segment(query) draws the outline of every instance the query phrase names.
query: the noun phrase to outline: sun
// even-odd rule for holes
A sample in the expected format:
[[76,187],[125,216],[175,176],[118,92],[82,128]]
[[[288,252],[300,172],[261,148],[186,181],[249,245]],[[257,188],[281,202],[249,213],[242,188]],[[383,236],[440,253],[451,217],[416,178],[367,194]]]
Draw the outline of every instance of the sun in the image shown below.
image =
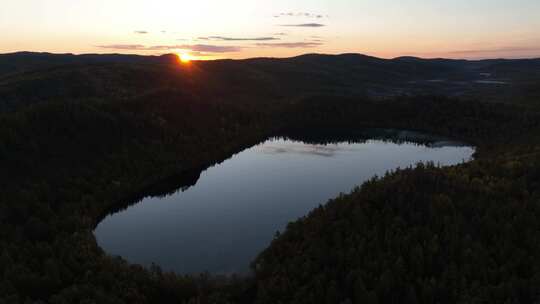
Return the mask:
[[193,59],[193,58],[190,54],[186,53],[183,53],[179,54],[180,61],[183,63],[188,63],[192,61]]

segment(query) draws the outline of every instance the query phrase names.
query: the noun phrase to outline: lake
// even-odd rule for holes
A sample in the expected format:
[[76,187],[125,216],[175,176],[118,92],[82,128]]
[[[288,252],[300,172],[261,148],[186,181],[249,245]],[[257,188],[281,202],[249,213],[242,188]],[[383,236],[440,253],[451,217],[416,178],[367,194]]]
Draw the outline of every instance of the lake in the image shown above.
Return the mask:
[[99,245],[111,255],[119,255],[131,262],[148,266],[153,262],[166,271],[173,271],[181,274],[207,272],[215,274],[246,273],[249,269],[249,264],[257,254],[267,247],[277,231],[282,231],[289,222],[307,214],[312,209],[341,193],[346,193],[375,175],[382,175],[389,170],[411,166],[417,163],[430,161],[440,165],[451,165],[470,160],[475,148],[444,139],[409,132],[395,131],[391,139],[376,137],[353,142],[343,141],[329,144],[309,143],[281,138],[275,138],[245,150],[223,162],[202,172],[195,185],[186,189],[179,185],[179,190],[171,195],[146,198],[124,210],[107,216],[99,223],[94,232]]

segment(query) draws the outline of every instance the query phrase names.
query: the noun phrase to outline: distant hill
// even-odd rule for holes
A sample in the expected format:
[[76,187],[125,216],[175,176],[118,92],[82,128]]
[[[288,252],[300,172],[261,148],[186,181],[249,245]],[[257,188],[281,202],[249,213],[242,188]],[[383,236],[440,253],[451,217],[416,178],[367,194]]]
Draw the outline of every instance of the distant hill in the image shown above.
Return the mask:
[[100,55],[95,54],[81,55],[21,52],[0,55],[0,110],[8,110],[48,99],[104,99],[110,100],[130,98],[165,89],[173,89],[204,98],[225,99],[244,99],[250,102],[265,100],[294,100],[309,95],[366,96],[380,98],[404,95],[430,94],[452,96],[468,96],[479,97],[485,100],[518,102],[540,97],[540,59],[471,61],[446,59],[425,59],[413,57],[401,57],[393,59],[384,59],[358,54],[327,55],[310,54],[289,58],[257,58],[242,60],[223,60],[194,62],[188,67],[179,65],[175,55],[151,56],[123,55],[118,54]]
[[[339,55],[309,54],[288,58],[256,58],[241,60],[222,60],[208,61],[208,63],[215,64],[226,62],[231,62],[261,65],[279,63],[293,65],[297,67],[308,65],[312,67],[317,66],[322,67],[330,65],[351,70],[370,67],[374,69],[384,68],[396,72],[400,71],[409,77],[417,75],[445,75],[449,72],[457,72],[464,73],[468,70],[493,70],[497,69],[508,70],[517,70],[522,72],[531,70],[537,72],[540,67],[540,58],[534,59],[499,59],[477,60],[460,60],[439,58],[427,59],[409,56],[404,56],[391,59],[385,59],[359,54],[348,53]],[[109,63],[122,63],[126,64],[143,63],[160,63],[173,61],[175,55],[150,56],[115,54],[84,54],[80,55],[68,54],[57,54],[41,52],[17,52],[15,53],[0,54],[0,77],[10,74],[70,65]]]
[[133,55],[111,54],[85,54],[81,55],[67,54],[61,54],[29,52],[15,52],[17,53],[0,54],[0,77],[7,75],[18,73],[45,69],[68,65],[94,64],[101,63],[132,63],[155,62],[166,60],[167,56],[145,56]]

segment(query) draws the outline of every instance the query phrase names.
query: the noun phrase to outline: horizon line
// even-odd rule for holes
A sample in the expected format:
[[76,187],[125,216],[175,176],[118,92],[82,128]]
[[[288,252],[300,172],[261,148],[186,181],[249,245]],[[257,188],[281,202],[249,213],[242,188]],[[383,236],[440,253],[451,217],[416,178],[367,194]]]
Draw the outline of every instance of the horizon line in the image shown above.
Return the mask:
[[[444,60],[467,61],[500,60],[540,60],[540,55],[532,57],[511,57],[481,57],[475,58],[453,57],[434,57],[414,55],[403,55],[395,57],[382,57],[371,55],[364,53],[348,52],[331,54],[333,53],[328,53],[308,52],[293,56],[260,56],[241,58],[217,58],[197,59],[193,59],[194,62],[215,61],[227,60],[234,61],[238,61],[258,59],[291,59],[310,55],[327,56],[332,56],[336,57],[348,55],[354,55],[368,57],[383,60],[393,60],[411,58],[409,59],[432,60]],[[86,53],[63,52],[33,51],[14,51],[12,52],[0,53],[0,56],[23,54],[36,54],[59,55],[82,56],[126,56],[149,57],[161,57],[171,55],[178,56],[178,53],[171,52],[160,54],[150,54],[124,53],[112,52],[114,53],[94,53],[90,52]]]

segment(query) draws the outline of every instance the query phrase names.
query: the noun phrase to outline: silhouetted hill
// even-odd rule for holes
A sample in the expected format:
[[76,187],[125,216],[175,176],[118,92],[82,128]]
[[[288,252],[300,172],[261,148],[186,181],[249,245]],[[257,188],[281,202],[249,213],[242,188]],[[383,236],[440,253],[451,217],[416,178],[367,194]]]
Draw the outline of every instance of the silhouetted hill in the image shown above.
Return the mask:
[[267,100],[291,102],[310,95],[363,96],[382,98],[405,95],[432,94],[436,95],[476,97],[491,101],[518,102],[540,96],[538,88],[540,81],[540,59],[471,61],[446,59],[425,59],[413,57],[401,57],[393,59],[384,59],[358,54],[327,55],[310,54],[289,58],[257,58],[242,60],[223,60],[194,62],[189,66],[179,65],[175,55],[153,56],[122,55],[118,54],[100,55],[93,54],[83,55],[39,53],[24,52],[0,55],[0,110],[7,110],[50,99],[84,99],[106,98],[110,100],[120,100],[171,88],[188,92],[204,98],[216,98],[224,101],[241,100],[254,103]]
[[[210,63],[217,64],[228,62],[234,62],[238,64],[247,64],[264,66],[270,64],[286,65],[290,67],[324,67],[333,66],[353,71],[362,68],[386,68],[388,73],[400,71],[410,78],[416,75],[435,76],[454,71],[464,73],[468,70],[512,70],[521,72],[528,71],[537,71],[540,67],[540,59],[496,59],[469,61],[439,58],[431,59],[425,59],[417,57],[407,56],[398,57],[393,59],[385,59],[359,54],[348,53],[339,55],[309,54],[301,55],[296,57],[280,59],[274,58],[257,58],[242,60],[217,60]],[[108,63],[136,64],[134,63],[165,63],[174,60],[174,55],[150,56],[114,54],[86,54],[80,55],[25,52],[0,54],[0,76],[61,66],[72,65]]]
[[0,54],[0,77],[11,74],[50,68],[67,65],[95,64],[102,63],[134,63],[155,62],[166,61],[168,56],[145,56],[133,55],[111,54],[85,54],[81,55],[67,54],[62,54],[27,52],[15,52],[17,53]]

